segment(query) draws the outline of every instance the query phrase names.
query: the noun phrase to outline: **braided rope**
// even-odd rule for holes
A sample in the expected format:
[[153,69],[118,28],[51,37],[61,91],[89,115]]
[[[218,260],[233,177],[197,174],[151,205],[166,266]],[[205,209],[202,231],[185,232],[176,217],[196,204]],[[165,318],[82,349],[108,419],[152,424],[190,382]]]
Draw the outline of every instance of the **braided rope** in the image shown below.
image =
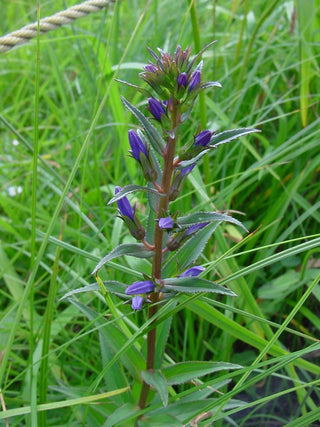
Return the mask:
[[[49,31],[54,30],[77,19],[104,8],[109,4],[109,0],[88,0],[80,4],[73,6],[65,10],[48,17],[41,19],[39,25],[40,34],[43,34]],[[24,27],[17,31],[11,33],[0,38],[0,52],[5,52],[18,45],[26,43],[31,39],[37,37],[37,22]]]

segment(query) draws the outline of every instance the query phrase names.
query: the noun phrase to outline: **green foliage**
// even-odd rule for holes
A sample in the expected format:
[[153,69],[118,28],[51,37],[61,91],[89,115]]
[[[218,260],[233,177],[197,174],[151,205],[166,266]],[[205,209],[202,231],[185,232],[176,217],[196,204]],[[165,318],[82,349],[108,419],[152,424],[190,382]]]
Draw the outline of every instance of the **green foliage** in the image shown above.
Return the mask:
[[[134,384],[145,367],[145,336],[151,326],[144,311],[136,314],[116,296],[110,295],[107,305],[89,276],[99,259],[121,245],[136,245],[126,234],[121,220],[115,216],[115,205],[108,206],[115,183],[143,183],[139,168],[124,159],[128,150],[127,129],[138,122],[121,104],[120,93],[144,116],[149,115],[134,84],[142,84],[136,76],[147,60],[146,46],[173,49],[178,45],[203,46],[215,39],[219,42],[205,51],[204,79],[222,82],[221,90],[206,89],[203,101],[193,114],[194,127],[183,126],[181,138],[189,142],[198,123],[222,134],[227,129],[244,129],[252,125],[262,131],[211,151],[206,161],[187,178],[186,191],[171,204],[186,217],[201,211],[245,212],[244,223],[251,233],[245,240],[233,223],[212,223],[183,244],[190,249],[181,260],[173,254],[165,262],[166,278],[198,259],[207,266],[204,281],[228,286],[238,298],[215,294],[179,296],[179,303],[165,302],[156,315],[159,348],[165,348],[162,374],[168,383],[168,404],[165,408],[155,390],[150,397],[150,406],[141,414],[140,425],[186,425],[197,418],[199,424],[230,425],[266,425],[275,418],[281,426],[315,425],[319,416],[319,329],[318,310],[320,297],[319,284],[319,135],[319,2],[279,1],[210,2],[205,0],[189,2],[127,0],[40,37],[39,75],[36,79],[36,41],[1,55],[0,176],[0,284],[1,294],[0,339],[2,354],[0,371],[2,399],[8,411],[0,413],[0,426],[7,417],[12,427],[32,423],[41,412],[38,425],[133,425],[139,410],[133,405],[140,391]],[[138,248],[133,258],[120,253],[99,272],[106,288],[117,283],[121,288],[151,270],[148,259],[137,258]],[[4,19],[0,22],[1,34],[11,32],[36,19],[35,4],[13,0],[4,5]],[[129,196],[143,214],[150,192],[134,191]],[[59,11],[63,5],[51,1],[41,2],[41,18]],[[168,372],[181,367],[186,380],[170,384]],[[162,141],[153,128],[154,149],[162,150]],[[118,84],[114,79],[129,80],[133,85]],[[38,131],[38,147],[34,144],[36,123]],[[141,214],[141,220],[147,230],[148,219]],[[220,362],[227,370],[217,371]],[[60,298],[69,292],[68,299]]]

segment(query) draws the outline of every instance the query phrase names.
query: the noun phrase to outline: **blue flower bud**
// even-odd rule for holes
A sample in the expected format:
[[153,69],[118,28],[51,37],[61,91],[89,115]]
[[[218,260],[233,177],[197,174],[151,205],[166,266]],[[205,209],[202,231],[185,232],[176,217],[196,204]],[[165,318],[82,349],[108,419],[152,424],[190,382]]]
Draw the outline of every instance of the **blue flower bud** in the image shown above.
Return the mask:
[[184,72],[180,74],[179,75],[177,79],[177,83],[179,87],[187,87],[188,83],[188,77],[187,73]]
[[194,224],[188,228],[187,229],[185,233],[185,236],[188,236],[195,233],[196,232],[200,230],[209,224],[209,222],[205,223]]
[[193,170],[196,165],[196,163],[193,163],[195,164],[189,166],[182,169],[181,170],[181,176],[183,177],[187,175]]
[[205,131],[201,131],[194,139],[194,145],[197,146],[204,146],[204,147],[208,145],[210,141],[212,136],[212,132],[209,130],[203,130]]
[[142,169],[144,176],[147,181],[154,182],[157,178],[157,171],[156,166],[151,156],[150,156],[144,141],[135,131],[129,129],[128,136],[130,145],[132,150],[131,153],[133,157],[138,161]]
[[187,48],[183,51],[180,45],[178,45],[175,53],[174,58],[176,66],[180,69],[185,67],[187,66],[191,51],[190,48]]
[[132,154],[135,159],[139,161],[140,161],[140,153],[143,153],[147,158],[148,156],[147,150],[141,139],[135,131],[131,130],[129,130],[128,135],[130,145],[132,150]]
[[195,277],[202,273],[205,269],[204,267],[200,266],[196,266],[188,269],[179,276],[180,277]]
[[140,310],[142,309],[143,301],[144,303],[144,298],[140,296],[136,296],[132,298],[131,306],[133,310]]
[[[119,209],[121,215],[125,217],[129,217],[132,220],[134,220],[134,211],[127,197],[125,196],[124,196],[116,202]],[[115,195],[119,193],[121,191],[121,187],[117,186],[115,189]]]
[[189,88],[189,92],[191,91],[200,83],[201,79],[201,71],[199,70],[195,70],[192,74],[190,80]]
[[161,118],[162,114],[166,115],[166,111],[163,105],[157,100],[153,98],[148,98],[149,110],[156,120],[161,121]]
[[142,294],[154,291],[155,285],[152,281],[138,281],[133,283],[129,286],[127,288],[124,292],[128,295]]
[[161,229],[172,229],[174,227],[175,223],[173,219],[169,216],[168,217],[159,219],[159,223],[158,221],[159,227]]
[[157,70],[157,68],[153,63],[149,62],[149,64],[148,64],[144,67],[145,71],[147,71],[155,74]]

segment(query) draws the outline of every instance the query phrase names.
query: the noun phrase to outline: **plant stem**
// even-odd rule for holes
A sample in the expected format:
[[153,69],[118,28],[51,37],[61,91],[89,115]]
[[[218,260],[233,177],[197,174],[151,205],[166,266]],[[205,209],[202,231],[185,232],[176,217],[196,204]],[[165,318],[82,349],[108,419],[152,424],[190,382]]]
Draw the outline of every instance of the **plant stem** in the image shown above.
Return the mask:
[[[167,145],[163,156],[164,162],[161,188],[165,196],[160,199],[157,215],[158,220],[167,212],[169,204],[169,199],[170,189],[174,167],[174,162],[176,147],[176,130],[180,121],[179,105],[175,99],[173,99],[171,112],[172,128],[167,139]],[[154,280],[161,280],[161,274],[163,247],[163,239],[164,231],[159,226],[156,220],[154,242],[155,254],[153,259],[152,276]],[[149,332],[147,338],[147,358],[146,367],[149,371],[154,369],[156,336],[156,328],[154,327]],[[148,315],[149,319],[156,315],[158,308],[157,302],[159,302],[159,292],[154,292],[151,296],[152,303],[149,308]],[[139,406],[142,410],[146,406],[147,398],[149,393],[150,387],[147,383],[143,382],[139,402]]]

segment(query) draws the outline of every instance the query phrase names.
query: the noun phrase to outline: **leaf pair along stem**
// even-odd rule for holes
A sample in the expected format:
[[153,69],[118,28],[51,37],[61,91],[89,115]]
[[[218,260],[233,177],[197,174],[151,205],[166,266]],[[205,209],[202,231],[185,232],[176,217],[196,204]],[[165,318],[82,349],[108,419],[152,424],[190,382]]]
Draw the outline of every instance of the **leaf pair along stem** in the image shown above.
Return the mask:
[[[168,133],[166,146],[163,155],[164,162],[161,187],[164,197],[161,197],[159,203],[157,213],[157,218],[158,220],[165,215],[168,210],[170,189],[174,167],[174,163],[177,138],[176,131],[180,121],[180,117],[179,104],[177,100],[173,98],[172,103],[171,114],[172,128]],[[159,226],[157,220],[155,224],[154,247],[155,254],[153,258],[152,275],[154,280],[161,280],[162,269],[163,239],[164,231]],[[154,366],[156,346],[156,328],[152,328],[149,332],[147,338],[147,359],[146,366],[147,370],[153,370]],[[159,301],[159,292],[153,292],[150,297],[152,303],[149,308],[148,315],[149,319],[156,315],[158,308],[157,302]],[[150,385],[143,381],[139,402],[140,409],[145,408],[150,388]]]

